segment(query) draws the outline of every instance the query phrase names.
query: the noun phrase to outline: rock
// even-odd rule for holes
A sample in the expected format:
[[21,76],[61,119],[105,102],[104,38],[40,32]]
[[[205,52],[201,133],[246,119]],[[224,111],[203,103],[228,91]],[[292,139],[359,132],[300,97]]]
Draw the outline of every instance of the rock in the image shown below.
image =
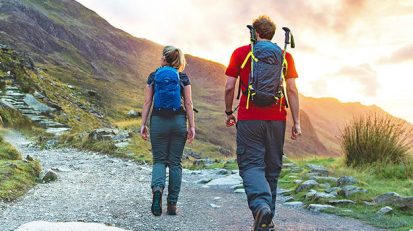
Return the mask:
[[296,184],[300,184],[304,181],[300,180],[294,180],[293,182]]
[[391,207],[387,206],[386,207],[382,207],[376,214],[381,215],[385,215],[391,213],[393,210]]
[[389,192],[382,195],[376,197],[373,201],[374,202],[381,205],[390,205],[395,206],[401,208],[408,209],[412,209],[413,207],[413,197],[403,197],[398,194],[394,192]]
[[204,167],[209,166],[213,164],[213,161],[207,158],[205,159],[197,159],[193,161],[193,166],[200,167]]
[[327,209],[334,209],[335,207],[330,205],[316,204],[310,204],[308,207],[309,210],[313,212],[320,212]]
[[331,187],[333,188],[328,188],[324,190],[324,192],[329,193],[336,192],[336,193],[342,189],[339,187]]
[[367,193],[367,190],[363,189],[362,188],[350,185],[345,185],[347,186],[342,187],[340,191],[338,191],[338,194],[345,197],[348,197],[356,193]]
[[221,206],[211,203],[210,206],[213,208],[220,208]]
[[245,189],[244,188],[241,188],[234,190],[234,193],[245,193]]
[[116,143],[115,146],[118,148],[124,148],[128,147],[130,143],[128,142],[118,142],[120,143]]
[[220,147],[218,151],[223,155],[227,157],[232,155],[232,154],[231,150],[223,147]]
[[329,188],[332,186],[328,183],[323,183],[319,185],[320,187],[325,188]]
[[335,205],[342,205],[355,204],[355,202],[351,200],[348,200],[345,199],[341,200],[332,200],[328,201],[328,204]]
[[294,200],[294,197],[290,196],[288,196],[282,199],[284,200],[282,201],[286,202],[290,202]]
[[94,97],[98,95],[96,91],[92,90],[87,90],[87,95],[91,97]]
[[93,131],[89,134],[89,138],[93,139],[94,140],[110,140],[114,138],[119,132],[119,130],[118,129],[106,128],[100,128]]
[[47,170],[47,171],[43,178],[42,177],[42,182],[46,183],[57,180],[58,178],[58,177],[57,173],[52,170]]
[[237,184],[239,185],[234,185],[229,188],[236,190],[237,189],[241,189],[242,188],[243,189],[244,188],[243,184]]
[[211,178],[203,178],[201,179],[196,181],[195,183],[200,184],[205,184],[211,181],[213,179]]
[[195,159],[202,159],[202,156],[198,153],[197,153],[190,149],[185,148],[183,155],[183,159],[189,159],[191,157]]
[[220,175],[229,175],[230,173],[228,170],[224,169],[218,169],[217,174]]
[[74,89],[76,88],[72,85],[68,85],[66,86],[70,89]]
[[314,195],[314,199],[318,200],[321,199],[327,199],[336,198],[336,196],[335,195],[322,192],[318,192]]
[[328,176],[329,174],[329,172],[324,166],[312,164],[307,164],[306,167],[310,169],[310,173],[313,173],[319,176]]
[[302,202],[298,201],[295,201],[291,202],[287,202],[282,205],[284,205],[290,207],[296,207],[294,208],[298,207],[301,207],[305,204]]
[[314,176],[314,175],[308,178],[311,180],[316,180],[318,182],[328,182],[334,184],[336,184],[338,179],[339,178],[333,177],[318,176]]
[[127,231],[127,230],[105,225],[103,224],[94,223],[74,222],[57,222],[37,221],[32,221],[34,222],[27,223],[19,227],[14,231],[58,231],[81,230],[89,230],[110,231]]
[[305,198],[308,199],[312,199],[317,193],[317,191],[312,189],[306,194]]
[[374,206],[377,205],[375,202],[363,201],[363,204],[370,206]]
[[220,200],[222,198],[220,197],[214,197],[214,200]]
[[229,175],[224,177],[216,179],[213,180],[206,184],[209,186],[215,186],[230,185],[228,186],[238,185],[242,183],[242,179],[240,176],[236,175]]
[[354,177],[350,176],[344,176],[340,177],[337,181],[337,186],[352,185],[357,184],[357,180]]
[[33,161],[34,160],[32,156],[28,155],[26,156],[26,160],[31,161]]
[[36,90],[33,94],[33,96],[39,99],[41,99],[45,98],[45,96],[37,91]]
[[294,190],[279,189],[277,193],[283,196],[291,195],[293,191]]
[[52,169],[53,171],[62,172],[71,172],[72,170],[66,167],[62,166],[58,167],[53,167]]
[[141,116],[141,113],[134,110],[130,110],[127,114],[128,117],[131,118],[137,118]]
[[311,188],[315,186],[318,186],[319,185],[317,181],[313,180],[308,180],[306,181],[297,187],[295,191],[298,192],[300,192]]

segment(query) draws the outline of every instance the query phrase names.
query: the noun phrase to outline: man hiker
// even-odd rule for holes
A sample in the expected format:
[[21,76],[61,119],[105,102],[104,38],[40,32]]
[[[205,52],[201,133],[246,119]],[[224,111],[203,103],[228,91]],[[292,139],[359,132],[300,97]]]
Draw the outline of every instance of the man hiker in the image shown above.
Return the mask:
[[[226,71],[227,78],[225,90],[226,122],[227,127],[237,124],[237,160],[247,197],[249,206],[254,218],[254,230],[272,230],[274,226],[272,219],[274,217],[278,178],[282,167],[282,158],[286,124],[287,104],[292,114],[293,122],[291,139],[296,140],[301,133],[299,110],[299,98],[295,80],[298,76],[294,64],[293,56],[282,50],[275,44],[271,42],[274,35],[276,27],[273,21],[267,16],[261,16],[254,20],[252,26],[248,26],[251,31],[251,44],[237,48],[233,53]],[[236,81],[239,76],[242,94],[238,110],[238,123],[233,113],[233,104]],[[284,94],[283,79],[286,83],[286,95]]]

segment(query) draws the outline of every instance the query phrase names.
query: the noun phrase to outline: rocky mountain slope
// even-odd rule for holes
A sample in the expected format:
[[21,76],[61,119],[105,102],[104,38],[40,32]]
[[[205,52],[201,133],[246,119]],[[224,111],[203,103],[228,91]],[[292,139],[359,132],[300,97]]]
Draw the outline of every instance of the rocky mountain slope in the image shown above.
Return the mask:
[[[143,91],[148,74],[158,66],[162,46],[142,38],[136,38],[119,29],[115,28],[97,14],[73,0],[1,0],[0,5],[0,41],[22,52],[27,52],[37,66],[48,75],[62,83],[69,84],[75,88],[95,91],[99,97],[94,98],[95,109],[111,121],[123,120],[130,109],[139,109],[143,101]],[[224,114],[223,91],[225,79],[224,71],[226,66],[211,61],[187,55],[188,65],[186,71],[191,78],[195,105],[201,111],[196,116],[196,121],[198,125],[198,138],[203,142],[220,146],[233,150],[235,129],[224,129]],[[285,154],[292,155],[338,155],[339,146],[336,137],[339,127],[344,124],[351,115],[367,111],[374,108],[357,105],[357,107],[347,106],[337,101],[312,99],[302,96],[302,122],[304,135],[301,140],[295,143],[287,141]],[[62,104],[63,99],[57,95],[55,103]],[[40,84],[41,80],[34,78],[35,84]],[[85,103],[89,101],[88,97],[84,97]],[[329,129],[333,125],[338,128]]]

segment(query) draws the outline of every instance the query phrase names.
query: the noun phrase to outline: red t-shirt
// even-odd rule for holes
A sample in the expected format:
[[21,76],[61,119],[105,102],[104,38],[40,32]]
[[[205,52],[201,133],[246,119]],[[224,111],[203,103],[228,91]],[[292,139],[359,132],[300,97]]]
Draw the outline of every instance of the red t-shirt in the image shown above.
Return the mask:
[[[281,111],[279,104],[275,104],[267,107],[261,107],[255,106],[253,102],[249,101],[249,109],[246,109],[247,96],[241,93],[240,104],[238,111],[238,120],[286,120],[287,114],[285,106],[281,106]],[[242,70],[241,66],[250,51],[250,45],[246,45],[238,48],[232,54],[230,62],[226,70],[225,74],[230,77],[238,78],[240,76],[242,83],[242,93],[246,90],[243,85],[247,86],[248,84],[251,67],[251,60],[250,58]],[[285,78],[297,78],[298,76],[294,63],[293,57],[287,51],[286,55],[286,59],[288,63],[288,69]]]

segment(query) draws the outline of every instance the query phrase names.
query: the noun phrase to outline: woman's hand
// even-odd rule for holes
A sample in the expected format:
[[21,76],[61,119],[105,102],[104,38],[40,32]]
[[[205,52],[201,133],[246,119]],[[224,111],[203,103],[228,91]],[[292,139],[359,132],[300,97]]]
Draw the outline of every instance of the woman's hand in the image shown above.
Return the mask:
[[148,140],[149,136],[148,129],[145,125],[142,125],[140,131],[140,132],[142,139],[147,140]]
[[190,127],[189,129],[188,127],[188,132],[187,139],[189,144],[191,144],[195,137],[195,127]]

